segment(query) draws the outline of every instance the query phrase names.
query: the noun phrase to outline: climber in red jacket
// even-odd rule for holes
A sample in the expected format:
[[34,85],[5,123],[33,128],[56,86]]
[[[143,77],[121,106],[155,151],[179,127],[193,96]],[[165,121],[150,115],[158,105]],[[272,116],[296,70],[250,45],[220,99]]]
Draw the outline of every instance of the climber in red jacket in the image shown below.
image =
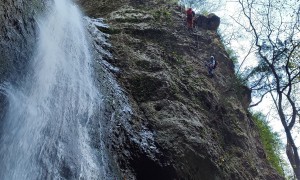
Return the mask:
[[194,21],[195,13],[192,9],[193,8],[189,8],[186,12],[187,18],[187,26],[189,30],[192,30],[193,29],[193,25]]

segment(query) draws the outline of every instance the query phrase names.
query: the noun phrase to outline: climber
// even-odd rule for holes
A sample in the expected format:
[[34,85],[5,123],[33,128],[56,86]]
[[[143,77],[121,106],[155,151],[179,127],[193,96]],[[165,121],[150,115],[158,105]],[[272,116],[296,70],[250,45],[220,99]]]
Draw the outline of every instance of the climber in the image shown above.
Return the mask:
[[214,56],[211,56],[208,62],[207,61],[205,65],[208,69],[208,73],[210,77],[213,77],[214,75],[214,69],[215,69],[217,65],[217,61],[215,60]]
[[193,8],[189,8],[186,12],[187,16],[187,24],[188,30],[192,30],[194,26],[194,24],[193,26],[194,22],[195,12],[191,9]]

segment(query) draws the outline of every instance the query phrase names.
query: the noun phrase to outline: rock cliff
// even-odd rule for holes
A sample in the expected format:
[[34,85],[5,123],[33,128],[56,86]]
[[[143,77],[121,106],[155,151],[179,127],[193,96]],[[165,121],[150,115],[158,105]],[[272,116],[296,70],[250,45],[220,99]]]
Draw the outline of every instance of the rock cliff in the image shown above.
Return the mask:
[[[124,179],[219,179],[282,179],[268,163],[255,126],[247,111],[247,107],[251,98],[248,89],[239,85],[234,74],[234,64],[229,58],[216,31],[204,30],[209,28],[198,28],[193,32],[188,32],[185,26],[185,16],[180,7],[161,1],[122,0],[111,1],[78,0],[87,15],[96,18],[103,18],[109,27],[100,29],[110,35],[109,40],[112,45],[110,49],[113,56],[104,57],[106,61],[120,70],[112,71],[127,95],[132,109],[131,118],[127,119],[127,125],[121,117],[115,119],[108,136],[111,140],[107,145],[117,165],[120,169],[120,176]],[[213,54],[219,63],[214,78],[209,78],[204,64]],[[106,113],[111,113],[113,108]]]
[[[108,150],[111,154],[112,168],[120,179],[208,179],[282,179],[267,162],[265,154],[258,136],[257,130],[246,109],[249,102],[249,93],[243,93],[248,90],[239,86],[234,75],[234,65],[227,55],[217,33],[200,28],[191,33],[186,30],[185,25],[184,15],[176,5],[168,4],[164,1],[124,0],[99,1],[93,0],[77,0],[88,16],[95,18],[103,18],[109,27],[99,28],[110,35],[109,40],[112,46],[106,45],[102,46],[111,52],[112,56],[108,54],[103,57],[105,61],[96,66],[99,89],[107,95],[103,100],[104,104],[98,117],[104,119],[106,145]],[[1,30],[0,47],[0,83],[8,80],[17,84],[21,81],[28,62],[32,55],[37,31],[34,27],[37,22],[36,14],[44,4],[39,0],[27,1],[4,0],[0,6],[0,26]],[[204,63],[211,55],[215,56],[219,63],[214,78],[208,77]],[[6,107],[5,95],[0,91],[0,120]],[[95,127],[93,146],[99,147],[97,138],[99,133]],[[115,79],[120,83],[121,87],[114,86]],[[107,62],[117,68],[108,68]],[[96,38],[93,46],[99,45]],[[110,74],[115,77],[109,79]],[[99,61],[103,58],[95,58]]]
[[36,15],[41,11],[45,3],[38,0],[26,1],[18,1],[9,0],[1,2],[0,8],[0,27],[1,31],[0,44],[0,52],[1,56],[0,61],[0,83],[9,78],[13,79],[17,79],[17,74],[23,77],[26,67],[27,63],[32,56],[36,39],[37,30],[35,28],[37,21]]
[[[29,60],[32,56],[35,42],[36,42],[36,32],[35,25],[38,19],[35,19],[35,15],[40,12],[45,3],[38,0],[26,1],[20,1],[6,0],[1,2],[0,7],[0,84],[6,81],[10,81],[15,84],[18,84],[24,76]],[[4,94],[0,91],[0,120],[2,119],[8,102],[7,102]]]

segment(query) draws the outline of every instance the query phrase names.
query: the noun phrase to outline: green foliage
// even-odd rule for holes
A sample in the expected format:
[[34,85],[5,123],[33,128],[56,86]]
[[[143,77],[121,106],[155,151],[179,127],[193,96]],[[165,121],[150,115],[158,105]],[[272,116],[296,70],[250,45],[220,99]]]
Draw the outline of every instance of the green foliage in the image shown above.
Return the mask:
[[200,14],[204,15],[205,16],[209,15],[210,14],[208,10],[205,9],[201,11]]
[[278,134],[273,132],[265,117],[260,113],[256,113],[252,115],[254,121],[259,130],[259,134],[265,151],[267,158],[268,162],[272,165],[271,166],[275,168],[280,175],[284,176],[283,167],[282,169],[283,160],[281,159],[280,152],[281,142],[280,138]]
[[[235,89],[238,97],[242,98],[245,94],[245,87],[248,87],[248,79],[244,77],[244,75],[243,73],[235,72],[235,75],[232,81],[232,82],[231,86]],[[227,54],[229,58],[233,63],[235,67],[239,66],[239,62],[237,54],[230,46],[230,45],[225,43],[225,41],[226,41],[224,36],[221,36],[223,35],[219,33],[221,41]]]
[[[241,88],[245,86],[247,86],[248,82],[243,76],[243,74],[237,73],[236,72],[235,77],[233,83],[235,88],[239,91],[237,92],[241,92],[242,90]],[[224,41],[224,40],[221,35],[221,41],[223,44],[230,60],[232,61],[235,66],[237,66],[239,62],[238,59],[238,57],[235,51],[231,48],[225,45],[223,41]]]
[[231,59],[234,64],[234,65],[238,65],[239,61],[238,60],[238,56],[236,52],[231,48],[230,44],[227,43],[226,41],[227,41],[225,36],[224,35],[223,36],[219,30],[218,33],[220,37],[220,39],[223,45],[225,50],[228,55],[229,59]]
[[229,57],[233,62],[235,65],[238,64],[238,57],[235,51],[232,49],[228,47],[225,47],[225,51],[226,51]]
[[235,87],[242,87],[247,86],[248,80],[247,82],[247,78],[246,80],[241,74],[236,74],[235,77],[234,81]]

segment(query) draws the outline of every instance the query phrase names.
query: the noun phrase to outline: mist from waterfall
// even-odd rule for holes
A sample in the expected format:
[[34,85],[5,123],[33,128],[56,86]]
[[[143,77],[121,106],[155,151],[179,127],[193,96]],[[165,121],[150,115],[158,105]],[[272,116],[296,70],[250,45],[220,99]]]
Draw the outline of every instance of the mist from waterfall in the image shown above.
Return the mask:
[[107,161],[101,138],[101,121],[95,118],[101,106],[101,95],[97,90],[93,78],[92,57],[81,12],[70,0],[54,0],[46,16],[39,19],[38,24],[39,33],[35,56],[32,60],[30,68],[25,76],[25,81],[18,83],[6,83],[0,87],[8,98],[9,106],[1,129],[0,148],[0,179],[7,180],[36,179],[108,179],[112,177],[107,167]]

